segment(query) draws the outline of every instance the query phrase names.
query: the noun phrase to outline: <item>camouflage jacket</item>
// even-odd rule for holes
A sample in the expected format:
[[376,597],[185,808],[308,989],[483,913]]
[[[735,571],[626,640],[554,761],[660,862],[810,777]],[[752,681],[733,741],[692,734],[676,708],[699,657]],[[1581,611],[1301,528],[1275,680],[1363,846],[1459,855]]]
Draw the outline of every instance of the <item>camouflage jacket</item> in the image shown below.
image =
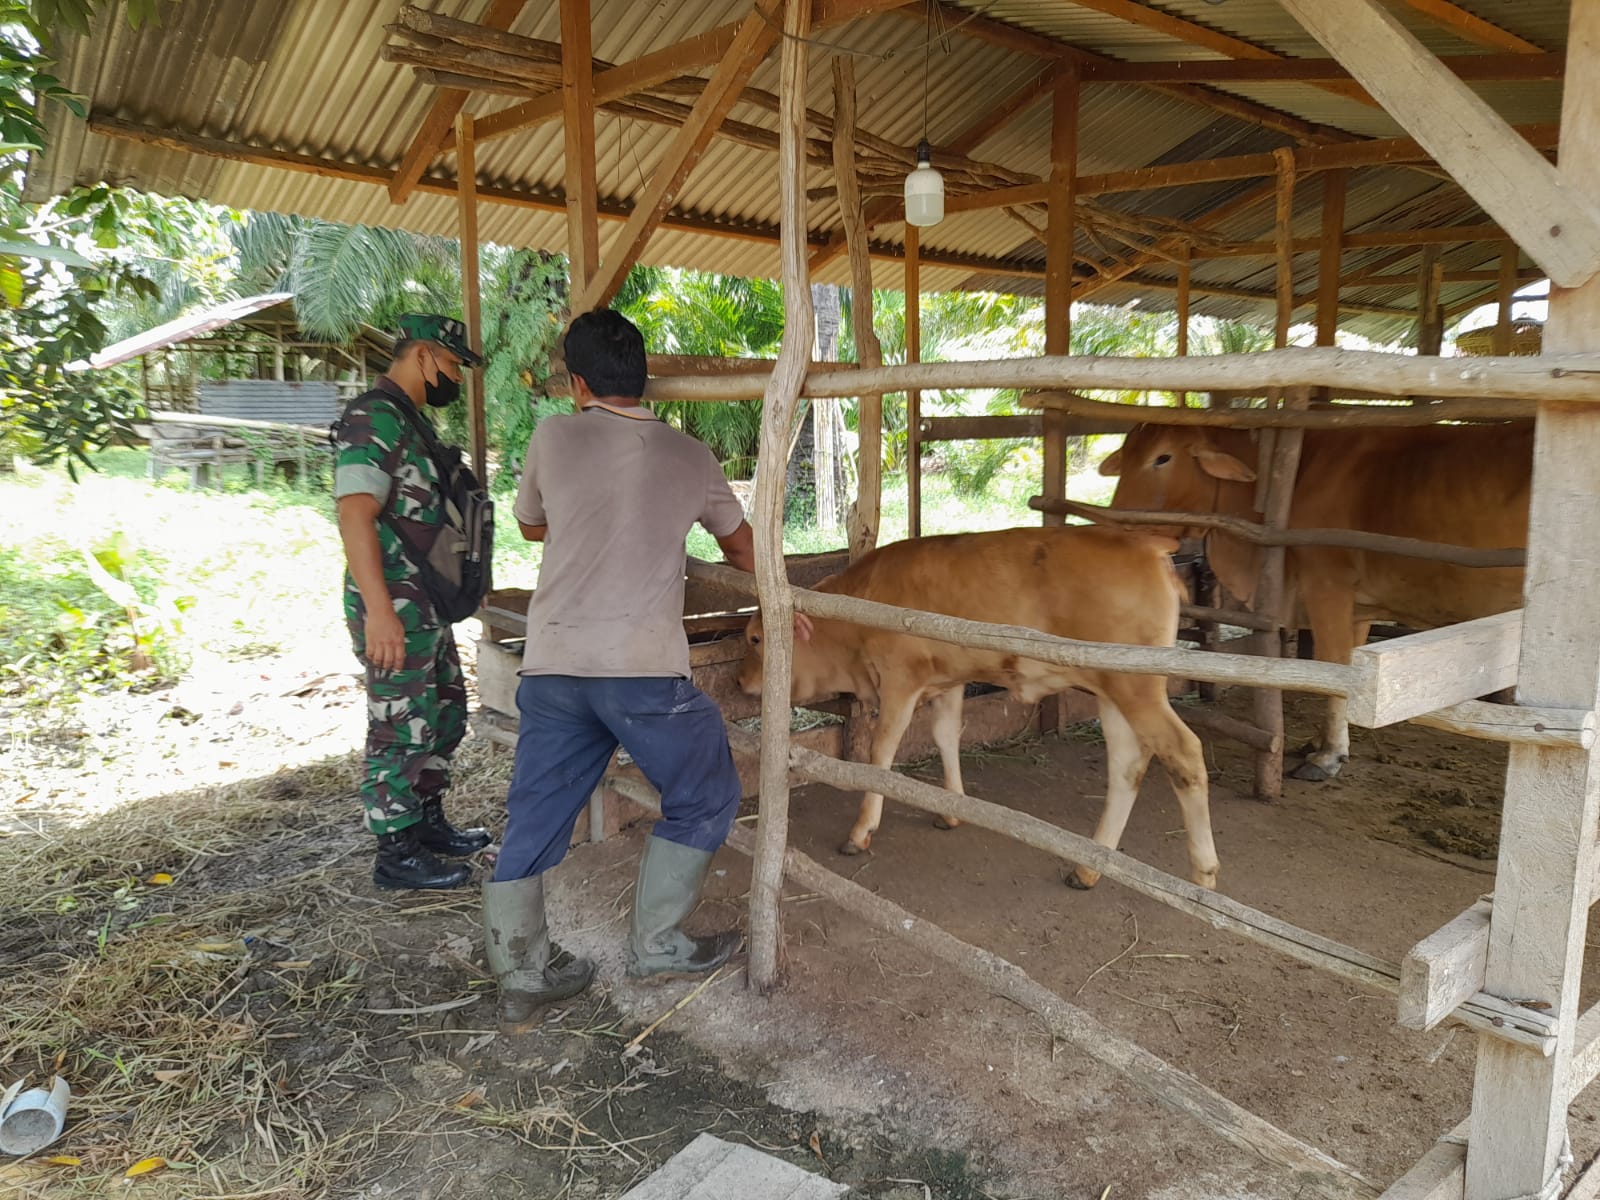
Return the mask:
[[[426,549],[445,520],[436,467],[424,444],[398,406],[412,403],[402,390],[385,376],[379,379],[375,388],[351,402],[335,429],[335,498],[365,492],[379,498],[385,517],[404,523],[412,540]],[[396,530],[387,519],[376,522],[385,578],[397,614],[408,632],[440,625],[415,566],[406,555]],[[344,609],[348,621],[364,622],[365,608],[354,580],[347,568],[344,584]]]

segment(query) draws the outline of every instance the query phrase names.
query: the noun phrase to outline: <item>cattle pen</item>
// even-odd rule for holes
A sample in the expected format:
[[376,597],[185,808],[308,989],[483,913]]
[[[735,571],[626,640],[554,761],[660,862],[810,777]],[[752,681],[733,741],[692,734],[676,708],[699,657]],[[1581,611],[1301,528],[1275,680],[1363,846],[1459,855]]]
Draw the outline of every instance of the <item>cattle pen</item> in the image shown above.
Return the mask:
[[[692,577],[758,600],[769,629],[759,737],[733,728],[736,750],[760,761],[759,823],[730,838],[752,860],[749,982],[767,994],[785,981],[785,877],[1041,1017],[1053,1035],[1319,1193],[1413,1200],[1594,1200],[1600,1164],[1569,1180],[1568,1106],[1600,1073],[1600,1009],[1579,1004],[1587,917],[1600,889],[1599,624],[1590,615],[1600,573],[1600,92],[1600,0],[1291,0],[1262,4],[1074,0],[1070,4],[857,0],[706,0],[644,9],[614,0],[464,0],[441,7],[300,2],[252,7],[252,21],[229,29],[233,5],[174,5],[166,28],[107,28],[62,53],[62,83],[87,98],[85,123],[52,114],[53,154],[29,170],[34,195],[110,178],[216,201],[460,237],[466,324],[481,343],[477,243],[568,248],[573,312],[611,302],[637,262],[781,277],[787,321],[776,361],[654,355],[647,400],[764,400],[755,509],[757,576],[691,563]],[[794,611],[1061,663],[1255,688],[1252,720],[1210,715],[1210,728],[1252,750],[1256,792],[1270,799],[1282,786],[1284,691],[1335,697],[1368,729],[1415,723],[1509,746],[1494,890],[1392,961],[1202,888],[1028,814],[792,743],[789,718]],[[1478,1040],[1471,1113],[1397,1180],[1374,1181],[1139,1046],[1016,964],[823,866],[787,844],[792,779],[880,792],[911,807],[949,814],[1100,874],[1205,924],[1392,999],[1400,1029],[1465,1025]],[[1184,611],[1207,630],[1206,650],[1078,642],[791,586],[782,552],[784,468],[801,398],[860,397],[861,480],[847,535],[852,558],[878,543],[884,395],[906,395],[911,535],[920,533],[920,446],[942,439],[1027,436],[1042,442],[1041,516],[1218,530],[1263,548],[1260,582],[1249,606],[1202,595]],[[1334,528],[1289,527],[1303,431],[1531,421],[1536,432],[1527,545],[1464,547]],[[1284,552],[1329,544],[1480,568],[1525,567],[1522,609],[1363,647],[1345,665],[1285,656],[1293,616]],[[1257,431],[1258,518],[1086,507],[1067,497],[1069,439],[1138,423]],[[1043,293],[1045,354],[1027,359],[922,363],[920,293],[957,288]],[[1170,298],[1178,317],[1177,357],[1132,359],[1070,354],[1074,300]],[[857,364],[816,363],[809,284],[823,279],[851,286]],[[1189,317],[1198,310],[1271,318],[1276,348],[1255,354],[1189,355]],[[930,125],[950,219],[932,230],[903,224],[899,188]],[[999,417],[923,417],[922,392],[959,387],[1018,388],[1035,412]],[[1441,358],[1444,322],[1492,298],[1500,309],[1489,358]],[[1540,355],[1510,358],[1516,289],[1538,278],[1552,281]],[[873,286],[906,290],[906,362],[886,365],[873,328]],[[1414,338],[1416,356],[1336,348],[1345,318],[1382,342]],[[487,442],[481,379],[469,372],[470,431],[480,476]],[[1174,396],[1176,404],[1111,405],[1084,392]],[[1291,323],[1310,311],[1317,346],[1290,348]],[[947,41],[963,49],[930,81],[927,58]],[[608,785],[648,808],[649,788],[616,775]],[[1219,644],[1219,625],[1248,636]]]
[[[770,991],[783,977],[780,896],[785,875],[1037,1013],[1058,1036],[1219,1133],[1331,1195],[1377,1195],[1376,1183],[1124,1039],[1017,968],[786,847],[790,777],[884,794],[919,809],[950,814],[1103,873],[1148,896],[1315,967],[1395,995],[1400,1025],[1423,1030],[1451,1018],[1481,1037],[1473,1114],[1382,1194],[1393,1197],[1555,1197],[1566,1189],[1565,1108],[1600,1072],[1600,1005],[1579,1014],[1575,987],[1588,908],[1595,898],[1595,707],[1600,641],[1577,613],[1593,579],[1573,566],[1567,549],[1600,526],[1600,501],[1581,447],[1600,446],[1600,397],[1583,321],[1600,252],[1565,276],[1553,257],[1529,250],[1556,282],[1544,356],[1532,361],[1411,359],[1331,349],[1338,304],[1319,305],[1321,349],[1183,362],[1064,356],[1070,276],[1056,249],[1071,237],[1074,78],[1057,81],[1050,212],[1047,356],[1032,361],[942,364],[877,365],[869,304],[856,304],[861,368],[809,372],[811,315],[803,231],[807,7],[786,6],[779,132],[786,326],[781,354],[764,375],[709,374],[656,380],[650,397],[710,401],[761,395],[765,401],[754,522],[758,531],[757,595],[767,628],[760,743],[735,730],[735,740],[760,756],[760,825],[732,842],[755,859],[750,898],[751,986]],[[1257,749],[1257,792],[1276,795],[1283,759],[1282,689],[1344,697],[1354,722],[1373,728],[1410,720],[1512,745],[1497,890],[1420,944],[1398,965],[1310,933],[1037,820],[881,769],[790,747],[791,612],[1079,666],[1190,677],[1257,687],[1256,723],[1240,735]],[[1233,618],[1256,630],[1251,656],[1072,641],[792,587],[781,551],[783,463],[799,397],[862,395],[862,462],[875,457],[883,393],[960,386],[1027,387],[1044,417],[1044,489],[1032,506],[1058,522],[1070,513],[1100,520],[1221,527],[1266,548],[1255,606]],[[1333,544],[1480,566],[1522,565],[1518,548],[1483,551],[1341,530],[1286,530],[1303,429],[1312,426],[1402,425],[1536,416],[1539,428],[1526,609],[1359,649],[1349,666],[1278,659],[1290,623],[1283,548],[1293,544]],[[1071,419],[1126,424],[1128,417],[1075,393],[1090,389],[1263,392],[1267,409],[1140,409],[1138,420],[1261,429],[1257,524],[1186,514],[1095,511],[1065,500],[1065,432]],[[1275,154],[1277,345],[1286,347],[1292,303],[1294,153]],[[871,296],[865,233],[846,153],[835,167],[857,297]],[[1286,4],[1376,96],[1382,70],[1303,4]],[[875,543],[878,479],[864,470],[850,546],[855,554]],[[1411,400],[1402,408],[1310,407],[1354,387]],[[836,129],[849,127],[853,91],[846,60],[835,59]],[[1573,5],[1574,32],[1600,36],[1600,3]],[[1339,249],[1338,205],[1324,203],[1324,255]],[[908,328],[915,329],[916,242],[907,245]],[[737,589],[739,572],[698,563],[692,573]],[[1577,182],[1593,172],[1584,157],[1564,158],[1559,180]],[[1478,170],[1461,169],[1463,186],[1496,211]],[[1415,97],[1400,94],[1396,114],[1426,127]],[[1515,686],[1517,704],[1489,704],[1475,698]],[[1346,17],[1380,20],[1376,6],[1354,0]],[[1564,111],[1583,113],[1584,89],[1573,82]],[[1453,166],[1449,135],[1439,132],[1435,157]],[[1190,615],[1226,622],[1229,610],[1199,608]],[[645,805],[649,790],[631,782],[617,785]],[[1588,1169],[1582,1187],[1600,1184],[1600,1168]]]

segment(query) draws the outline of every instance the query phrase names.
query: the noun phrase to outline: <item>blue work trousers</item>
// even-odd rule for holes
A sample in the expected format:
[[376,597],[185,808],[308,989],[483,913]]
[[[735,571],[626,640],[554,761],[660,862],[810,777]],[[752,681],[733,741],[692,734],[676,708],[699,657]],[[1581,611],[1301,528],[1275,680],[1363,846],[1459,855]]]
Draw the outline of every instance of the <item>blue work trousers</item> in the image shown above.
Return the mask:
[[718,706],[689,681],[678,677],[589,677],[534,675],[521,678],[517,695],[520,723],[513,778],[507,796],[508,823],[494,873],[494,881],[509,881],[548,871],[566,855],[574,826],[620,743],[661,796],[663,814],[652,835],[701,850],[715,851],[727,837],[743,794]]

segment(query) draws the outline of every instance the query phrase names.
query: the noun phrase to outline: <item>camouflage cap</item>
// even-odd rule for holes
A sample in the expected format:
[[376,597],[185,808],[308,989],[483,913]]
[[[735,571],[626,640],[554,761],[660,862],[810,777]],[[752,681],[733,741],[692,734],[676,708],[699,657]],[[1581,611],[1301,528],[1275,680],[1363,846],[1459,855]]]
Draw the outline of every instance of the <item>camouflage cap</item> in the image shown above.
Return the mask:
[[437,343],[454,353],[467,365],[476,366],[482,362],[482,356],[470,348],[467,328],[462,321],[440,315],[408,313],[399,316],[399,338],[403,340],[423,340]]

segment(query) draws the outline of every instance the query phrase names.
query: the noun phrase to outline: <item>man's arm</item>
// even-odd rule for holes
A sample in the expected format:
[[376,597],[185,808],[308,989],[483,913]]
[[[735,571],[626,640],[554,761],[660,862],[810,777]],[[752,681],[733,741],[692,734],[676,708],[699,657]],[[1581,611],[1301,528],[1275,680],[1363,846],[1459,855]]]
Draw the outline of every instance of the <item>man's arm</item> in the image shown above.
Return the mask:
[[752,573],[755,569],[755,562],[753,542],[753,530],[748,521],[742,521],[732,533],[715,539],[729,564],[741,570]]
[[399,669],[404,663],[405,641],[403,624],[395,612],[383,571],[382,556],[376,524],[382,505],[375,495],[354,492],[337,500],[338,522],[348,564],[366,610],[366,656],[371,665],[382,670]]
[[519,528],[525,540],[533,542],[543,542],[546,538],[548,526],[544,525],[532,525],[519,521]]

